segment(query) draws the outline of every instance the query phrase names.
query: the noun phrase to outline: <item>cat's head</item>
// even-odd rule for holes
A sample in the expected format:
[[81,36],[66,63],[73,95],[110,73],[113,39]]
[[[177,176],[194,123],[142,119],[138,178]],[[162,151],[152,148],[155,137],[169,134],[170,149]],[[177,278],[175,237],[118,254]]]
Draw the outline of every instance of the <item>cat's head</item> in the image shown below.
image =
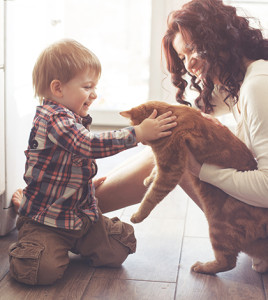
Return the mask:
[[129,118],[131,121],[132,125],[138,125],[145,119],[149,117],[152,113],[154,109],[156,109],[159,115],[167,111],[169,106],[167,103],[158,101],[149,101],[145,103],[131,109],[127,111],[120,112],[120,114],[124,117]]

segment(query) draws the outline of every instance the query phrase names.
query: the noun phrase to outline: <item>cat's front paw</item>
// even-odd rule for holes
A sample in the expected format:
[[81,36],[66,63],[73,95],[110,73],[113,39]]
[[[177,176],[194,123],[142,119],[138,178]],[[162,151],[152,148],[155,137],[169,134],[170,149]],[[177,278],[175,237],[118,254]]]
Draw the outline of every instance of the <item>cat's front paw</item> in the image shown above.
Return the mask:
[[132,219],[130,219],[132,223],[141,223],[139,222],[143,221],[144,218],[141,218],[139,214],[138,213],[134,213],[131,218]]

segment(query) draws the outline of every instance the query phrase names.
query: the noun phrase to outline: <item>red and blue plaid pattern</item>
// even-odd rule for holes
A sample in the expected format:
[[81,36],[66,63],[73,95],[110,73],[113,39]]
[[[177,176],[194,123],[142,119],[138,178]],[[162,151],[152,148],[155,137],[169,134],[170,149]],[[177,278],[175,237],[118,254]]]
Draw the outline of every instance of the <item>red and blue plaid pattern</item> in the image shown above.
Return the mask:
[[97,166],[94,159],[110,156],[136,145],[136,140],[134,128],[130,127],[121,130],[101,133],[97,134],[92,133],[82,125],[82,118],[63,106],[51,100],[44,100],[43,105],[37,107],[29,140],[28,148],[25,152],[27,158],[24,177],[27,186],[24,190],[24,195],[20,210],[20,215],[27,216],[38,222],[51,226],[60,228],[76,230],[81,228],[82,224],[82,216],[86,214],[94,223],[98,220],[98,213],[94,187],[91,179],[97,174]]

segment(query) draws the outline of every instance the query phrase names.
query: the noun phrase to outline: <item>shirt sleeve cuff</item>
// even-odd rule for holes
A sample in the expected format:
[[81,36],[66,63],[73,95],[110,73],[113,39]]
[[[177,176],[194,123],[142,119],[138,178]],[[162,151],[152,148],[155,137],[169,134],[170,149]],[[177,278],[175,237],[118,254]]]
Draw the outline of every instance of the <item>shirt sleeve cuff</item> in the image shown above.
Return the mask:
[[126,128],[129,132],[130,133],[126,141],[126,146],[129,148],[133,147],[137,145],[136,137],[136,133],[135,130],[133,126],[130,126]]
[[215,174],[221,169],[220,167],[215,165],[205,163],[203,164],[202,164],[199,175],[199,179],[208,183],[211,183],[212,185],[213,180],[210,179],[216,178]]

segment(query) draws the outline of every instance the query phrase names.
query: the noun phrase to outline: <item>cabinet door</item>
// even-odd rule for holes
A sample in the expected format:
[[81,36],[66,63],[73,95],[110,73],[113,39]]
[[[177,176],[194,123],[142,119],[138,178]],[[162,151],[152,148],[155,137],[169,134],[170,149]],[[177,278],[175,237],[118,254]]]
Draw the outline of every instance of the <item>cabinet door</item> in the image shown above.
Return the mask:
[[0,0],[0,67],[3,66],[4,62],[4,0]]
[[5,134],[4,136],[5,131],[4,110],[5,110],[4,103],[4,0],[0,0],[0,196],[5,190],[5,138]]
[[23,179],[23,175],[25,166],[25,158],[24,151],[27,147],[28,139],[36,107],[39,104],[37,99],[34,99],[34,95],[32,87],[32,70],[35,62],[40,52],[55,39],[61,36],[61,23],[54,25],[55,22],[61,18],[57,16],[56,12],[61,11],[54,6],[61,4],[62,0],[54,0],[38,1],[34,0],[20,1],[5,1],[6,9],[6,39],[5,43],[6,51],[5,63],[6,93],[6,127],[5,131],[6,137],[5,145],[6,149],[6,198],[11,199],[12,193],[18,188],[24,188],[25,184]]
[[[63,13],[60,9],[64,0],[26,0],[28,1],[10,0],[6,1],[0,0],[1,5],[0,10],[0,30],[3,30],[3,13],[5,13],[5,56],[4,60],[5,88],[5,101],[1,100],[0,116],[4,110],[5,112],[5,130],[2,125],[2,116],[0,126],[6,141],[0,140],[0,150],[1,156],[3,152],[1,147],[5,147],[5,157],[1,157],[0,168],[4,169],[5,178],[1,175],[1,181],[5,182],[5,190],[4,194],[0,195],[0,236],[6,234],[15,227],[16,216],[10,202],[12,195],[17,188],[24,188],[25,184],[23,179],[23,175],[25,166],[25,158],[24,151],[27,147],[27,143],[36,106],[38,102],[33,96],[31,72],[36,59],[45,46],[62,36],[60,18],[57,14]],[[3,102],[5,105],[5,110],[2,109]],[[1,87],[1,94],[3,90]]]
[[5,190],[5,149],[4,144],[5,146],[4,140],[5,142],[4,131],[4,84],[4,74],[3,70],[0,69],[0,196]]

